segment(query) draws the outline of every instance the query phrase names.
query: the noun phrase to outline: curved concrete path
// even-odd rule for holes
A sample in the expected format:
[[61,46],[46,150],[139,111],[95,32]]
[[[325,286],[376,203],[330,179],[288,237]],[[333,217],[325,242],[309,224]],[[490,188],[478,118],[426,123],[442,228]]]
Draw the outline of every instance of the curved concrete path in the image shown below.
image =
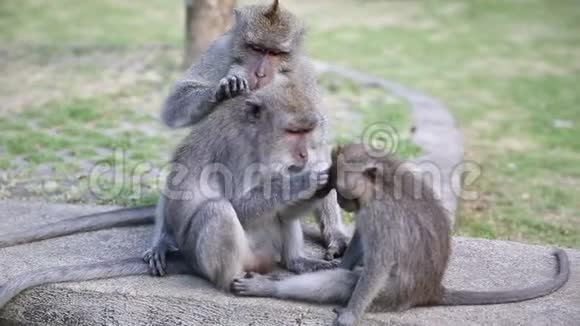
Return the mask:
[[423,155],[414,162],[419,166],[424,168],[433,173],[438,173],[441,182],[435,189],[439,194],[444,206],[450,213],[451,222],[455,223],[455,214],[458,202],[457,198],[461,191],[460,178],[462,172],[463,148],[462,136],[452,116],[446,107],[439,101],[417,91],[396,83],[339,66],[317,61],[315,67],[319,73],[331,73],[353,81],[367,87],[379,87],[406,101],[410,105],[414,129],[412,141],[422,149]]

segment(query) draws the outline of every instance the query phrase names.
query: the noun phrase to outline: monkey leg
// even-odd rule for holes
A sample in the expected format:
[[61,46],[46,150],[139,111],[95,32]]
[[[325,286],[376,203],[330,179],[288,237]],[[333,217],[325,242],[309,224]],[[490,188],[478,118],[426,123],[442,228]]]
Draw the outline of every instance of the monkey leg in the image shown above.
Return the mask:
[[246,275],[246,277],[235,279],[232,285],[232,290],[234,294],[242,296],[272,297],[276,298],[300,300],[322,303],[332,303],[345,304],[350,298],[359,277],[359,272],[342,269],[334,269],[336,270],[321,271],[294,276],[287,277],[280,280],[276,280],[254,273]]
[[354,268],[358,265],[362,263],[364,252],[359,230],[355,230],[354,234],[342,258],[340,267],[346,269],[352,270]]
[[181,249],[191,267],[198,273],[223,290],[228,291],[234,278],[243,274],[244,267],[251,263],[252,256],[245,232],[241,225],[233,208],[229,201],[223,200],[214,200],[203,204],[194,215],[188,229],[184,231]]
[[299,219],[293,219],[291,220],[283,219],[279,222],[281,223],[283,241],[282,258],[282,262],[289,271],[300,274],[303,273],[336,268],[339,262],[337,261],[330,261],[308,258],[304,256],[303,249],[304,242],[302,229]]

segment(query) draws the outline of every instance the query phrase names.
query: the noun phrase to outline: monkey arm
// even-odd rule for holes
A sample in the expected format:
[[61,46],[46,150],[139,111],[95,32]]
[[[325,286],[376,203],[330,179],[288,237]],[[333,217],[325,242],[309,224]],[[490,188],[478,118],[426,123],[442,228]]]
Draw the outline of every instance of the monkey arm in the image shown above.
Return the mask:
[[149,266],[150,274],[156,276],[165,276],[167,267],[166,258],[169,252],[170,253],[178,251],[178,247],[174,236],[165,216],[165,210],[167,203],[167,198],[165,195],[161,195],[156,206],[155,217],[155,223],[154,227],[151,247],[143,254],[143,259]]
[[355,230],[354,234],[346,250],[342,259],[340,267],[346,269],[351,270],[357,265],[361,262],[364,253],[359,231]]
[[149,266],[150,274],[156,276],[165,276],[167,273],[166,269],[167,267],[167,255],[179,251],[175,238],[168,225],[166,220],[162,220],[160,229],[156,224],[152,245],[143,255],[143,259]]
[[348,243],[348,237],[345,233],[341,218],[340,209],[338,205],[336,191],[331,189],[318,203],[314,211],[314,213],[320,224],[320,227],[324,241],[327,247],[326,259],[329,260],[341,255],[347,247]]
[[[299,174],[288,176],[277,174],[253,187],[240,196],[235,196],[232,200],[232,204],[240,220],[243,225],[245,220],[262,216],[269,212],[278,211],[282,210],[286,207],[297,204],[302,201],[310,202],[310,198],[318,188],[315,187],[319,173],[307,171]],[[290,216],[294,214],[282,214]]]
[[186,79],[179,82],[174,86],[165,102],[162,110],[161,119],[168,127],[175,128],[179,128],[189,126],[195,124],[208,114],[214,107],[216,103],[215,98],[215,93],[217,85],[211,85],[200,80],[190,79]]
[[163,106],[161,116],[162,121],[170,128],[180,128],[196,124],[214,109],[215,105],[221,102],[219,91],[223,88],[220,82],[226,77],[233,67],[231,62],[232,42],[232,35],[229,33],[225,33],[210,45],[206,52],[189,68],[184,78],[176,83],[172,89]]

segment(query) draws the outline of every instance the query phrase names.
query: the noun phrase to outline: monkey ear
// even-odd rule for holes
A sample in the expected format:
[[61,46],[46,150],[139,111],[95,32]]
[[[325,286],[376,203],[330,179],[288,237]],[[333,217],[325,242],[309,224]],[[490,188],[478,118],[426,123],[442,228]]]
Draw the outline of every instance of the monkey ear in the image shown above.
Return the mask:
[[254,99],[249,99],[245,101],[245,105],[244,110],[247,118],[249,122],[254,123],[255,123],[260,120],[261,117],[263,112],[264,107],[262,102]]
[[274,0],[271,6],[270,7],[264,14],[265,17],[272,21],[276,19],[279,13],[279,0]]

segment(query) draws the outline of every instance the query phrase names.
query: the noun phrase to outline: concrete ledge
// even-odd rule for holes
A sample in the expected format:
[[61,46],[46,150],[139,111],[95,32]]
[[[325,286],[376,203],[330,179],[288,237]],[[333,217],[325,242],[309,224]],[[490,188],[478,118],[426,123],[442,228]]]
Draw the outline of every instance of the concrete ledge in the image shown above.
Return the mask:
[[[163,278],[140,276],[107,280],[42,286],[23,292],[0,311],[0,325],[321,325],[330,325],[334,317],[332,307],[280,300],[253,298],[239,298],[216,291],[207,282],[192,276],[174,276]],[[569,282],[562,290],[548,297],[522,303],[490,306],[417,308],[404,313],[367,314],[364,325],[462,325],[471,324],[574,325],[580,322],[580,250],[567,250],[573,269]],[[459,289],[486,290],[526,287],[551,278],[555,272],[555,263],[550,253],[552,248],[508,242],[456,237],[454,244],[454,254],[446,281],[447,285]],[[101,231],[49,240],[33,244],[0,249],[0,285],[12,275],[45,267],[79,264],[140,255],[146,249],[151,230],[148,226]],[[112,208],[0,201],[0,233],[9,232],[78,215],[106,210]]]

